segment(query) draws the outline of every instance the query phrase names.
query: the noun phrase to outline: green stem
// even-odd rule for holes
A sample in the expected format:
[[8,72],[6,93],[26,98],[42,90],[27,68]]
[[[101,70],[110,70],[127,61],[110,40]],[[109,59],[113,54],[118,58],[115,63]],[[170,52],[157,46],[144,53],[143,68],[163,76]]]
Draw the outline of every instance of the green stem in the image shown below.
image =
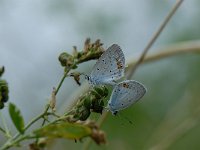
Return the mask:
[[67,75],[69,71],[66,71],[63,76],[56,89],[55,94],[56,96],[58,92],[64,81],[67,76]]
[[12,145],[16,145],[22,141],[29,139],[37,138],[35,137],[37,136],[25,135],[23,136],[22,136],[18,139],[14,141],[13,142],[11,145],[12,147]]
[[[11,138],[12,137],[8,128],[7,124],[0,110],[0,116],[3,123],[4,129],[1,129],[5,131],[4,133],[5,133],[5,135],[6,137]],[[4,129],[5,129],[5,130]]]
[[[32,139],[37,137],[33,136],[27,135],[22,135],[22,137],[20,133],[19,133],[17,134],[11,139],[6,142],[0,149],[0,150],[4,150],[9,149],[9,148],[14,146],[18,144],[22,141],[28,139]],[[44,112],[39,115],[34,119],[28,123],[24,129],[25,130],[26,130],[34,123],[45,116],[47,112],[46,113],[47,107]],[[61,116],[63,117],[58,118],[52,122],[48,124],[52,124],[62,120],[66,118],[66,116]]]
[[[67,76],[67,75],[70,70],[69,68],[67,71],[66,70],[58,85],[55,92],[55,94],[56,96],[58,92],[64,81]],[[46,121],[45,118],[42,123],[42,125],[43,127]],[[49,104],[46,110],[46,112],[49,110],[50,106]]]
[[[21,134],[19,132],[10,139],[0,148],[1,150],[8,149],[8,148],[13,146],[13,141],[15,141],[15,143],[19,142],[27,138],[26,136],[21,136],[23,137],[19,138]],[[48,103],[44,111],[35,118],[32,120],[25,126],[24,130],[25,132],[28,128],[29,130],[29,127],[40,119],[46,117],[44,116],[48,115],[48,111],[50,107],[50,104]],[[57,87],[55,93],[56,96],[58,92],[64,81],[67,76],[67,75],[71,69],[70,67],[68,70],[66,70]],[[5,126],[4,124],[6,131],[6,133],[10,138],[11,136],[8,131],[7,128],[6,124]],[[46,120],[44,118],[42,125],[43,126],[45,124]],[[61,120],[61,118],[60,118],[58,119],[57,119],[54,121],[52,122],[55,122]],[[2,130],[0,129],[1,131],[5,131],[2,129]],[[20,138],[17,140],[15,139]]]
[[[43,113],[40,114],[32,120],[25,126],[24,131],[26,131],[29,127],[40,119],[46,117],[44,116],[48,114],[47,113],[50,107],[49,102],[46,106],[45,111],[44,109]],[[14,143],[10,141],[14,141],[19,137],[20,137],[21,134],[18,132],[18,133],[5,143],[5,145],[1,148],[2,150],[7,149],[12,146],[12,143]],[[69,71],[68,69],[64,74],[60,82],[59,83],[57,88],[56,89],[55,95],[56,94],[57,94],[65,79]],[[44,118],[43,124],[42,122],[42,126],[44,125],[46,120]]]
[[0,126],[0,131],[2,131],[5,135],[6,133],[6,131],[2,128]]
[[[43,112],[43,113],[40,114],[29,122],[25,127],[24,130],[25,131],[32,125],[40,119],[44,117],[46,115],[49,108],[49,104],[48,104]],[[8,149],[8,148],[14,146],[12,145],[13,141],[14,141],[19,137],[20,137],[21,134],[19,132],[16,134],[4,144],[1,148],[1,150]]]
[[24,135],[22,136],[16,140],[11,141],[6,145],[4,145],[4,146],[0,148],[2,150],[6,150],[16,145],[19,145],[20,142],[25,140],[30,139],[37,138],[34,136],[28,135]]
[[25,131],[33,124],[37,121],[42,118],[46,115],[49,108],[49,104],[48,103],[44,111],[42,111],[44,112],[39,115],[34,119],[28,123],[24,129]]

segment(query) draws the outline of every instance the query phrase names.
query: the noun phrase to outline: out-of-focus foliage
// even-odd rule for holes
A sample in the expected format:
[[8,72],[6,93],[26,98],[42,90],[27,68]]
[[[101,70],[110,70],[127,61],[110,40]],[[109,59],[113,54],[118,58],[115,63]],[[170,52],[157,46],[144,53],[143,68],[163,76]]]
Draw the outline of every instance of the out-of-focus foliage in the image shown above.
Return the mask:
[[6,80],[1,79],[1,77],[5,71],[5,68],[4,67],[0,67],[0,109],[3,109],[5,104],[3,103],[6,103],[8,101],[9,97],[9,91],[8,84]]

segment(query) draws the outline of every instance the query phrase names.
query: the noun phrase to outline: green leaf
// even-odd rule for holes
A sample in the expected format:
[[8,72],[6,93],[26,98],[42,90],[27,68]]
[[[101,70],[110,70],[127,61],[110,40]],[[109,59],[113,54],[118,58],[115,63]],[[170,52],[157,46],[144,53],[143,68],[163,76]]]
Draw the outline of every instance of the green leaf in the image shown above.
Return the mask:
[[12,103],[9,103],[9,113],[11,117],[13,123],[18,131],[22,134],[24,133],[24,120],[19,109]]
[[35,135],[39,137],[59,138],[75,139],[77,139],[77,140],[87,136],[90,136],[92,132],[90,128],[86,126],[78,124],[70,123],[68,123],[64,122],[66,123],[62,123],[56,124],[48,125],[42,128],[35,131],[34,132]]

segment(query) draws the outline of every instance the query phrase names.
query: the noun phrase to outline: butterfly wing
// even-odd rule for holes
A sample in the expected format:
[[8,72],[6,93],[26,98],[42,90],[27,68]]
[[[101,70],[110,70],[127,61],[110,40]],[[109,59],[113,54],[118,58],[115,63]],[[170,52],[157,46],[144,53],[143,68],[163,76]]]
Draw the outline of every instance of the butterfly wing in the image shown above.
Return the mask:
[[124,76],[125,64],[125,58],[123,53],[121,49],[117,44],[114,44],[108,48],[101,56],[94,66],[92,71],[90,75],[90,80],[92,84],[112,84],[115,80],[119,79]]
[[114,87],[116,88],[114,88],[110,99],[108,103],[108,106],[111,112],[116,112],[120,110],[124,109],[135,103],[140,99],[143,97],[146,92],[146,88],[140,83],[136,81],[132,80],[126,80],[122,82],[121,82]]

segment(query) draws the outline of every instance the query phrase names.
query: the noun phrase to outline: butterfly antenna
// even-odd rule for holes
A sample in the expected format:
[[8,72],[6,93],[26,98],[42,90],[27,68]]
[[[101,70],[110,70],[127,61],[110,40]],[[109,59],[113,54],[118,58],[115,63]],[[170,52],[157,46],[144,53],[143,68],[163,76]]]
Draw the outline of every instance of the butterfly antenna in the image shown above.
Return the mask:
[[80,73],[81,76],[82,74],[85,78],[85,79],[89,80],[90,77],[86,74],[84,73]]
[[124,121],[129,123],[129,124],[133,125],[133,122],[126,116],[121,113],[117,115],[124,120]]

